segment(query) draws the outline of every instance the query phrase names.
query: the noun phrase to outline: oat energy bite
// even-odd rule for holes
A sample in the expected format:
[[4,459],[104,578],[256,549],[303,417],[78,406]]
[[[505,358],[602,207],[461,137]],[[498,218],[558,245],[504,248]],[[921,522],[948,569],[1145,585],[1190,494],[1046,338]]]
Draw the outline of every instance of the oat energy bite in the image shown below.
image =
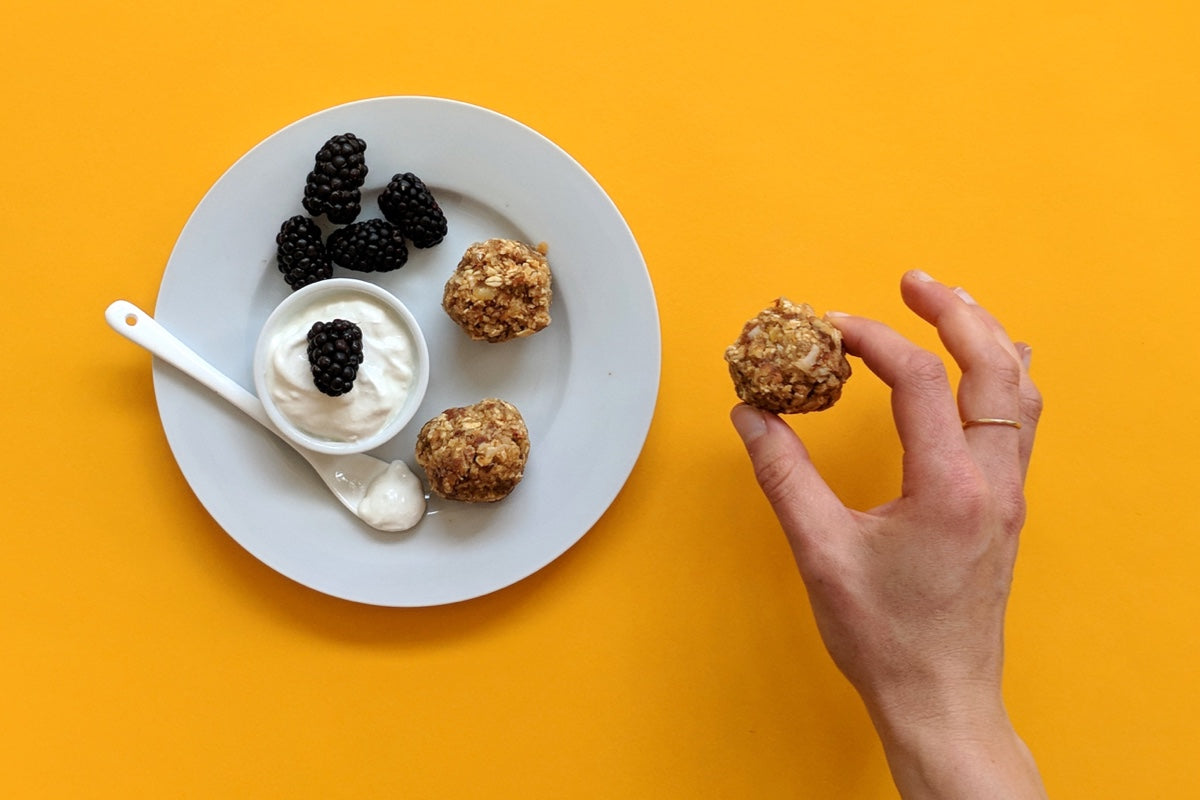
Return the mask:
[[845,356],[841,332],[836,327],[816,315],[809,305],[792,303],[781,296],[746,324],[737,340],[726,350],[725,356],[737,395],[745,403],[775,413],[804,413],[823,410],[831,406],[840,398],[843,385],[850,376],[851,368]]
[[494,502],[505,498],[522,479],[530,447],[527,427],[517,408],[510,403],[496,398],[488,398],[472,405],[447,409],[424,424],[418,435],[415,448],[416,459],[427,475],[433,492],[442,498],[470,502]]
[[496,343],[530,335],[550,325],[551,275],[544,244],[536,248],[518,241],[506,239],[491,239],[471,245],[466,251],[455,271],[444,286],[443,309],[472,339]]

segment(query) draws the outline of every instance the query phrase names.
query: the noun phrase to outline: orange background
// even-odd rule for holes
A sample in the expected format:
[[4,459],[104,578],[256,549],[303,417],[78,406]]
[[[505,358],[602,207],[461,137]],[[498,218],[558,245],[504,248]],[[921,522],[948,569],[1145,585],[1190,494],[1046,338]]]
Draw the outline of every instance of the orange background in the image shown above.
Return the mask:
[[[1007,701],[1056,798],[1200,797],[1198,522],[1197,332],[1200,94],[1196,6],[1182,2],[705,3],[688,12],[679,4],[448,0],[419,3],[8,2],[0,42],[4,92],[0,260],[8,277],[3,407],[7,423],[0,575],[3,695],[0,794],[11,797],[463,797],[895,798],[881,752],[857,699],[826,659],[788,551],[725,416],[734,399],[720,355],[744,321],[776,295],[885,319],[931,347],[937,341],[901,307],[897,278],[912,266],[964,287],[1034,346],[1034,371],[1048,402],[1029,484],[1030,510],[1009,618]],[[494,595],[452,606],[409,610],[357,606],[293,585],[249,556],[208,518],[175,466],[158,422],[148,355],[106,329],[101,312],[118,296],[152,309],[164,264],[187,217],[216,177],[258,141],[300,116],[357,98],[396,94],[440,95],[490,107],[536,128],[570,152],[607,189],[639,239],[657,292],[665,350],[658,408],[642,457],[616,504],[578,545],[539,574]],[[888,499],[897,487],[899,455],[882,386],[861,368],[835,411],[794,421],[840,494],[860,507]]]

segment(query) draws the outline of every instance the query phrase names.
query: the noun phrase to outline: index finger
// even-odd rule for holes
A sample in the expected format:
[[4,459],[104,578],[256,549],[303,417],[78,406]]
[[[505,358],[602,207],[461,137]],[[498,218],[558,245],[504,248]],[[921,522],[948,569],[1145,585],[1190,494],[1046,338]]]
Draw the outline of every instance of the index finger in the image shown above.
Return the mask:
[[842,333],[847,351],[861,358],[867,367],[891,388],[893,415],[904,453],[904,494],[909,495],[915,487],[927,487],[938,492],[946,464],[960,461],[966,454],[965,443],[954,397],[945,366],[938,356],[919,347],[883,323],[863,317],[830,313],[828,318]]

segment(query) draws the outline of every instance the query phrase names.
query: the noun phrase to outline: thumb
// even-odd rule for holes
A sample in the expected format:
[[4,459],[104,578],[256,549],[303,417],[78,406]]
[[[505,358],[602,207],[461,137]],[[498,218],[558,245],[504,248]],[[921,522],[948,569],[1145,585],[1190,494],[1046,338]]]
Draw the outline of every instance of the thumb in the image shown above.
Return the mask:
[[788,425],[776,415],[740,403],[731,410],[731,421],[742,439],[753,466],[756,478],[799,557],[806,546],[815,544],[846,519],[847,510],[819,474],[802,442]]

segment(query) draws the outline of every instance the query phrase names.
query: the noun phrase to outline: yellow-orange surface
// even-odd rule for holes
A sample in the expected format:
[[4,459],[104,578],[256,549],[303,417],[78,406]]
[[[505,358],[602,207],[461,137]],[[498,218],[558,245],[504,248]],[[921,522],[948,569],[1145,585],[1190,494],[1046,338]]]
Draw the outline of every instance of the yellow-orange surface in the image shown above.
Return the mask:
[[[1195,5],[1181,2],[656,3],[435,0],[419,3],[13,1],[5,5],[0,54],[5,82],[0,187],[3,276],[3,533],[0,539],[0,794],[6,797],[895,798],[880,749],[856,697],[826,659],[784,540],[758,491],[726,415],[734,400],[721,355],[743,321],[777,295],[886,319],[930,347],[937,341],[900,305],[897,279],[912,266],[966,288],[1034,346],[1034,370],[1048,402],[1028,487],[1031,505],[1009,617],[1007,701],[1056,799],[1200,797],[1200,597],[1197,272],[1200,267],[1200,62]],[[489,107],[531,125],[570,152],[608,191],[640,241],[658,297],[664,356],[658,407],[641,459],[614,506],[575,548],[529,580],[457,606],[401,610],[354,605],[300,587],[251,558],[209,518],[176,468],[158,420],[148,355],[106,328],[101,312],[118,296],[152,309],[167,255],[197,201],[230,164],[268,134],[309,113],[358,98],[406,94],[445,96]],[[896,491],[899,458],[884,389],[861,367],[836,410],[794,422],[846,501],[867,507]]]

